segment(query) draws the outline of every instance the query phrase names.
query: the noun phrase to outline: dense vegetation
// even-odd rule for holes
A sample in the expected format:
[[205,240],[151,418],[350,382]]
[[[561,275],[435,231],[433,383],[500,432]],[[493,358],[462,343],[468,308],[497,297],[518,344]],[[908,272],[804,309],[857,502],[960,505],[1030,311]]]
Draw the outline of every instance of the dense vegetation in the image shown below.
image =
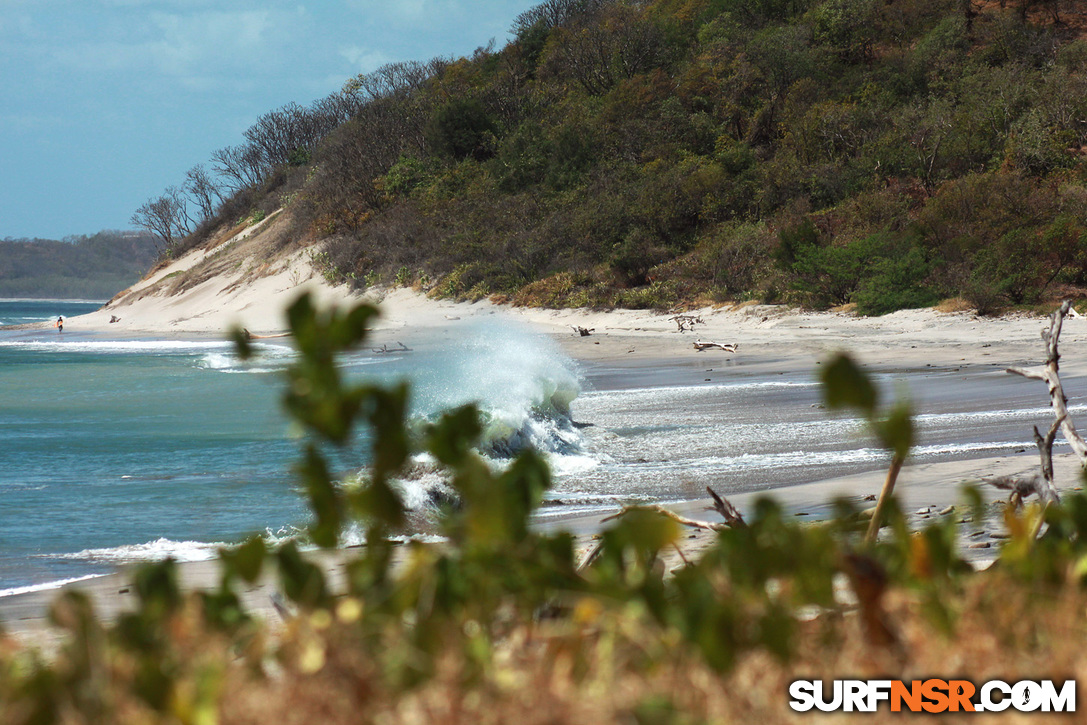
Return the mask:
[[157,241],[151,234],[113,231],[103,231],[91,236],[69,237],[62,241],[38,239],[0,239],[0,297],[10,298],[107,300],[138,280],[154,262],[159,252]]
[[[259,537],[221,552],[222,585],[211,591],[183,592],[174,561],[145,565],[133,574],[133,609],[104,624],[85,595],[71,590],[56,601],[51,618],[65,635],[50,659],[0,636],[0,720],[7,725],[62,723],[366,723],[415,722],[471,723],[603,723],[796,722],[787,707],[789,682],[797,677],[856,678],[968,677],[973,680],[1066,679],[1083,672],[1087,496],[1070,494],[1061,506],[1004,512],[1012,537],[991,569],[979,573],[959,559],[956,543],[960,516],[977,523],[986,512],[979,499],[913,532],[894,505],[881,540],[869,545],[860,536],[867,522],[844,500],[834,520],[802,525],[769,498],[721,532],[699,559],[666,559],[687,542],[674,520],[637,508],[603,531],[595,555],[580,560],[571,535],[536,531],[528,523],[549,484],[548,468],[534,451],[526,451],[497,472],[473,451],[482,426],[472,406],[448,412],[424,430],[406,425],[408,388],[355,383],[344,377],[337,358],[364,342],[372,308],[318,313],[304,297],[288,313],[299,354],[288,372],[286,407],[306,434],[296,475],[314,514],[307,533],[316,546],[334,548],[347,526],[363,526],[368,544],[350,553],[335,586],[293,540],[273,548]],[[461,500],[439,516],[445,543],[395,546],[386,538],[401,527],[406,513],[395,482],[413,453],[423,449],[439,461]],[[909,449],[912,424],[906,407],[881,405],[872,382],[844,355],[823,375],[827,405],[860,408],[892,451]],[[275,632],[245,611],[238,593],[270,572],[286,598],[284,628]],[[373,462],[368,475],[355,482],[333,482],[329,466],[357,445],[360,423],[368,430]],[[1035,539],[1042,515],[1049,526]]]
[[[476,298],[497,293],[522,304],[668,307],[689,302],[759,298],[824,307],[850,303],[869,314],[961,297],[985,312],[1010,304],[1030,304],[1058,287],[1087,284],[1087,40],[1081,38],[1087,3],[1073,0],[893,0],[548,0],[515,20],[515,39],[501,49],[479,48],[470,58],[390,65],[352,80],[339,92],[307,108],[291,106],[266,114],[248,131],[243,145],[218,151],[212,163],[224,187],[211,196],[202,165],[189,174],[189,200],[200,199],[202,226],[182,225],[175,248],[197,245],[218,225],[286,205],[293,211],[298,238],[323,241],[325,274],[361,287],[378,281],[420,285],[441,295]],[[171,189],[173,215],[182,219],[185,195]]]

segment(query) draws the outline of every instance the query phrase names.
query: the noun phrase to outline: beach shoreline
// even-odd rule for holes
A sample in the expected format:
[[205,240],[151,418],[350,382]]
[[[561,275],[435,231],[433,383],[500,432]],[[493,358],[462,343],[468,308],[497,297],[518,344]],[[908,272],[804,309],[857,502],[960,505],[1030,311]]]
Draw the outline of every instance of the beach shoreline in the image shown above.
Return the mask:
[[[382,312],[367,343],[374,348],[385,346],[443,345],[458,338],[461,327],[491,320],[521,326],[547,336],[569,357],[613,377],[616,385],[646,384],[664,386],[724,377],[784,374],[811,376],[831,353],[844,349],[872,371],[965,371],[1001,373],[1006,367],[1039,365],[1044,355],[1040,332],[1048,323],[1044,317],[1021,314],[1000,318],[982,318],[966,312],[942,313],[931,309],[902,311],[878,318],[859,317],[845,312],[809,312],[781,306],[744,305],[689,311],[691,329],[681,329],[673,314],[649,311],[552,310],[510,307],[485,301],[472,303],[435,300],[409,289],[392,289],[361,297],[311,276],[304,284],[294,284],[300,275],[288,267],[245,289],[229,292],[229,285],[177,297],[129,291],[132,301],[66,320],[64,339],[86,335],[96,338],[224,339],[232,326],[245,327],[255,334],[278,334],[285,330],[283,310],[303,289],[316,295],[318,304],[347,304],[363,300],[377,303]],[[960,483],[994,475],[1013,475],[1037,469],[1037,453],[1030,451],[1015,455],[906,466],[898,490],[904,509],[922,521],[921,508],[937,513],[960,501]],[[865,498],[878,493],[885,474],[879,468],[860,474],[766,490],[792,513],[813,520],[829,517],[834,496],[845,495],[862,509]],[[52,639],[47,620],[48,605],[59,591],[39,590],[0,598],[0,625],[23,640],[48,643]],[[90,594],[101,617],[110,619],[133,604],[128,580],[130,566],[116,572],[70,585]],[[1070,377],[1086,375],[1087,319],[1069,319],[1062,334],[1063,370]],[[216,586],[215,562],[188,562],[179,566],[186,589]],[[565,527],[586,538],[599,530],[601,516],[565,516],[561,513],[546,518],[546,528]],[[271,617],[271,580],[243,593],[247,603],[256,613]],[[1078,485],[1078,463],[1070,453],[1057,455],[1058,482],[1063,489]],[[701,498],[669,505],[684,516],[711,519],[717,515],[704,512],[709,500]],[[46,322],[39,327],[19,325],[19,337],[34,337],[39,330],[52,341],[58,336]],[[729,496],[741,511],[749,511],[759,492]],[[736,350],[695,350],[696,339],[738,346]],[[170,273],[169,265],[144,282],[145,292]],[[992,555],[1000,541],[993,539],[989,548],[973,552],[977,556]],[[1044,385],[1038,384],[1038,405],[1048,403]],[[325,555],[331,571],[342,553]],[[215,304],[216,297],[231,297],[230,303]]]

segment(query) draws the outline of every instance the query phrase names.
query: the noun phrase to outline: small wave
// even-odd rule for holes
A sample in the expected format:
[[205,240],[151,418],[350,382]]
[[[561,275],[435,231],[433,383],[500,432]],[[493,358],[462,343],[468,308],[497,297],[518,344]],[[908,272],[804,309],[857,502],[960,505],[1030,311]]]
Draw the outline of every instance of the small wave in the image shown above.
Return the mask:
[[585,398],[605,397],[642,396],[647,394],[702,395],[708,392],[719,391],[739,391],[766,389],[811,388],[819,387],[820,383],[782,380],[778,380],[764,381],[742,381],[714,384],[692,385],[663,385],[654,387],[626,388],[615,390],[592,391],[585,394]]
[[261,352],[258,357],[251,361],[243,361],[231,352],[210,352],[203,355],[195,364],[197,368],[229,374],[267,374],[282,371],[282,365],[275,365],[278,361],[286,356],[282,354],[270,354]]
[[544,500],[542,505],[534,514],[537,519],[549,519],[602,514],[606,512],[613,512],[624,506],[649,503],[657,500],[647,495],[625,494],[619,495],[570,493],[551,497]]
[[109,548],[98,548],[86,549],[76,553],[43,555],[47,558],[112,563],[122,563],[144,561],[161,561],[171,557],[180,562],[208,561],[216,557],[218,550],[227,544],[190,541],[175,541],[161,537],[153,541],[141,544],[120,546]]
[[226,370],[235,368],[238,364],[237,358],[226,353],[215,352],[204,355],[198,363],[198,367],[214,370]]
[[[950,424],[962,422],[975,422],[1031,419],[1036,418],[1047,418],[1052,416],[1052,407],[1039,408],[1008,409],[984,411],[941,413],[934,413],[915,415],[914,420],[920,424]],[[1087,411],[1087,404],[1067,405],[1069,412],[1080,412]]]
[[571,453],[563,455],[552,454],[547,456],[553,477],[558,478],[584,473],[598,467],[602,464],[602,460],[596,456],[585,453]]
[[105,575],[99,574],[91,574],[82,576],[59,580],[41,584],[29,585],[4,589],[0,589],[0,597],[4,597],[9,596],[34,592],[55,590],[71,584],[98,578]]
[[[886,449],[865,447],[851,450],[814,451],[802,450],[763,454],[744,454],[736,456],[714,456],[691,460],[636,462],[639,468],[665,471],[678,469],[693,470],[736,471],[751,469],[766,469],[807,467],[811,466],[877,462],[889,460],[890,454]],[[958,444],[939,444],[915,447],[911,452],[911,458],[927,458],[936,456],[985,451],[998,451],[1015,450],[1033,445],[1025,442],[979,442]]]
[[224,341],[141,340],[69,340],[0,340],[0,348],[26,349],[35,351],[52,352],[110,354],[174,354],[197,353],[212,350],[229,350],[232,344]]

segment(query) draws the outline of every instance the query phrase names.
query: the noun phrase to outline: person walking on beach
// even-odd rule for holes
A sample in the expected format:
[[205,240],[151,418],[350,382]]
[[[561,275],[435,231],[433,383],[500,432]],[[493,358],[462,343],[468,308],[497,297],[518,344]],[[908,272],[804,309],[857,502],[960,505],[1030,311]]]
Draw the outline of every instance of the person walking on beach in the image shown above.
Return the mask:
[[58,330],[58,334],[63,332],[63,327],[64,321],[62,316],[59,316],[55,324]]

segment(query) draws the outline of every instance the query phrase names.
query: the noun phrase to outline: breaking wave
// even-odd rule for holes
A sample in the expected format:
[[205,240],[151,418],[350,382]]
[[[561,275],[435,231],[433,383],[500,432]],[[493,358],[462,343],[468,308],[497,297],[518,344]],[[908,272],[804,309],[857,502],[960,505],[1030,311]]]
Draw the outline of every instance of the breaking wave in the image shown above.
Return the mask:
[[[507,321],[488,321],[465,324],[456,344],[443,351],[438,365],[414,378],[414,422],[420,426],[436,421],[443,411],[474,403],[480,412],[482,431],[477,450],[497,471],[505,467],[513,457],[530,448],[546,456],[553,471],[582,470],[598,464],[586,450],[584,437],[571,417],[570,405],[581,392],[580,377],[575,365],[550,339]],[[430,510],[455,500],[455,493],[445,484],[445,474],[431,461],[421,456],[399,482],[406,506],[415,510]]]
[[553,456],[582,455],[584,442],[570,415],[571,402],[582,392],[579,375],[574,363],[549,339],[508,322],[487,321],[467,326],[463,340],[444,357],[440,374],[417,385],[419,415],[424,419],[433,419],[443,410],[471,403],[480,409],[483,428],[479,451],[494,459],[509,459],[527,448]]

